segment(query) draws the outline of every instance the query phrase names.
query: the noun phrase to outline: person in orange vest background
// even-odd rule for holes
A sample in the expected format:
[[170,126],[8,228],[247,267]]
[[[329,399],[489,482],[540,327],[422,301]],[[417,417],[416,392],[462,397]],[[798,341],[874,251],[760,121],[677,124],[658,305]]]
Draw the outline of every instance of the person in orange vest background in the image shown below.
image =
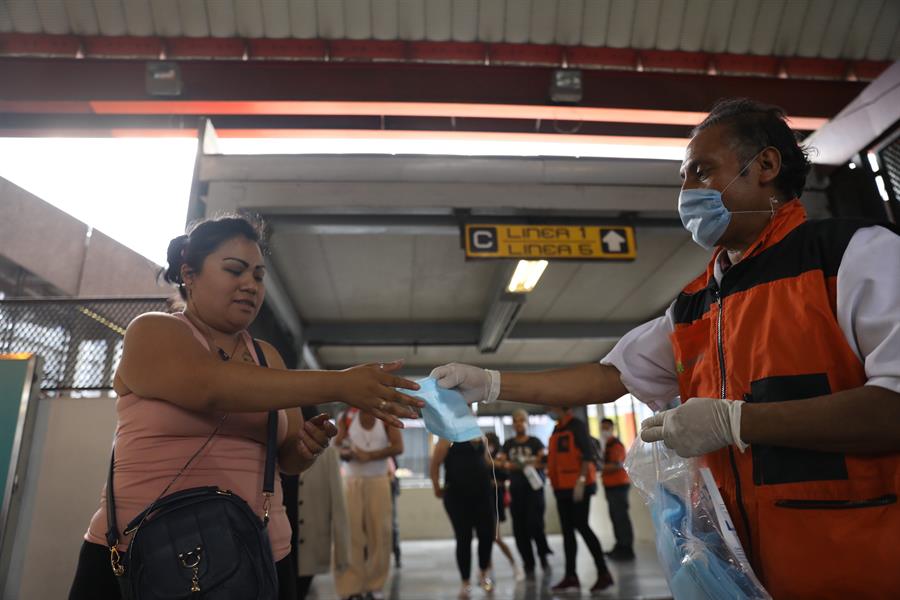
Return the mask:
[[608,418],[603,418],[601,422],[601,439],[603,444],[602,471],[601,477],[608,504],[610,519],[612,523],[616,542],[614,548],[606,555],[612,560],[633,560],[635,555],[633,549],[633,529],[629,514],[628,496],[630,488],[630,481],[624,467],[626,452],[624,445],[614,434],[614,422]]
[[591,496],[596,492],[596,469],[594,447],[585,423],[573,415],[570,408],[555,406],[549,411],[558,422],[549,440],[547,458],[547,474],[553,487],[564,541],[565,571],[563,579],[552,588],[553,593],[580,589],[580,583],[576,571],[577,544],[574,531],[579,533],[590,551],[595,563],[598,577],[590,592],[600,591],[613,585],[613,579],[606,566],[601,545],[588,523]]
[[677,205],[682,222],[697,244],[712,252],[706,271],[687,284],[663,315],[625,333],[610,353],[598,362],[543,372],[501,372],[460,364],[443,365],[432,372],[442,387],[457,388],[469,402],[502,401],[572,406],[612,402],[628,392],[658,411],[667,409],[679,398],[677,407],[655,415],[642,424],[641,438],[648,442],[662,442],[682,456],[697,456],[711,470],[755,572],[774,599],[803,600],[900,598],[900,503],[900,229],[883,221],[839,218],[808,220],[800,200],[811,165],[781,109],[746,98],[720,101],[692,133],[681,168],[682,186]]

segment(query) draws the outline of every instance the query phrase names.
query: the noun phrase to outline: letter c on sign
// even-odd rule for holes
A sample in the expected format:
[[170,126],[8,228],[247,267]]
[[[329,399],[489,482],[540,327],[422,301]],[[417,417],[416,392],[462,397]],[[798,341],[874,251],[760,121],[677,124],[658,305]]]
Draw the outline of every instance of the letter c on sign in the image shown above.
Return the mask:
[[494,238],[491,231],[483,230],[473,232],[472,243],[474,248],[480,250],[486,250],[494,247]]

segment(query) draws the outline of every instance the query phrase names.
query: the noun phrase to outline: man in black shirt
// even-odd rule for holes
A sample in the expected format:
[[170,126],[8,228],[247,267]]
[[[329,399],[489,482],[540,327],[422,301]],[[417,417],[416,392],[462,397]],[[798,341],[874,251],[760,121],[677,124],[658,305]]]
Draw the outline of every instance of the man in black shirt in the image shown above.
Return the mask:
[[532,547],[532,541],[536,545],[537,553],[543,570],[547,571],[549,567],[547,555],[552,553],[547,543],[544,528],[544,518],[545,504],[543,484],[544,480],[542,465],[544,458],[544,445],[538,438],[528,435],[528,413],[523,410],[518,410],[513,413],[513,424],[515,436],[505,441],[498,460],[510,473],[510,492],[511,500],[510,509],[517,548],[522,559],[526,577],[534,578],[535,559]]

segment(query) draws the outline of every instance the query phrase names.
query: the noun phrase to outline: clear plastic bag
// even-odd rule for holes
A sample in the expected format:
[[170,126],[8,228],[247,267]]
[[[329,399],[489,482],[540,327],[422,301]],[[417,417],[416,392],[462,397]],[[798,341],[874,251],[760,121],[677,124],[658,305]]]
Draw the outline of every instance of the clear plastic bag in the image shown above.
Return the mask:
[[756,577],[742,548],[730,517],[709,469],[699,467],[695,459],[682,458],[661,443],[647,443],[637,438],[625,460],[625,467],[634,485],[650,509],[654,524],[658,557],[675,600],[734,599],[772,600]]

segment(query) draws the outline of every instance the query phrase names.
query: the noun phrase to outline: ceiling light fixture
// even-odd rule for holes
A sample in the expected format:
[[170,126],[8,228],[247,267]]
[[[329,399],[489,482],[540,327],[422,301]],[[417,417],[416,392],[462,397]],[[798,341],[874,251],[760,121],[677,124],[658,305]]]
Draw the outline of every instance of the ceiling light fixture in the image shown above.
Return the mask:
[[529,293],[535,288],[542,275],[549,263],[545,260],[534,261],[520,260],[513,274],[507,287],[507,291],[511,293]]

